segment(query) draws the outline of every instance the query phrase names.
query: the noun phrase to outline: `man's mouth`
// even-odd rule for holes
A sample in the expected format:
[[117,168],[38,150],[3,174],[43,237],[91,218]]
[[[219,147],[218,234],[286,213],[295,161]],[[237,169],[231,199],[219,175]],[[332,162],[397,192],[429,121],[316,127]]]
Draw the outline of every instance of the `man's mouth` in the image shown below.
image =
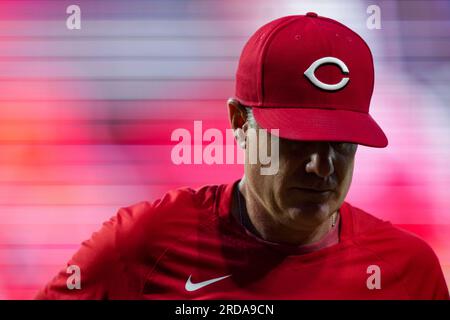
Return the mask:
[[312,194],[322,195],[326,195],[334,191],[333,190],[333,189],[328,188],[324,189],[310,188],[303,188],[297,187],[293,189],[296,189],[302,192]]

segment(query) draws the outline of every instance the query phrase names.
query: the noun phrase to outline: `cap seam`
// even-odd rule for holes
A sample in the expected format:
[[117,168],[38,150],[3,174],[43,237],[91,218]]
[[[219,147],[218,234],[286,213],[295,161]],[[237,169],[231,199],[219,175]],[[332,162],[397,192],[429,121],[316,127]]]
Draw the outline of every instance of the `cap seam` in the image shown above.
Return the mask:
[[321,109],[325,110],[350,111],[358,113],[367,114],[369,114],[367,112],[359,111],[351,109],[343,109],[342,106],[300,106],[302,107],[296,106],[285,106],[281,107],[279,106],[268,107],[270,106],[267,106],[263,107],[256,107],[254,108],[263,109],[278,109],[276,110],[285,109],[315,109],[313,110]]
[[282,28],[292,22],[296,20],[296,18],[301,17],[301,15],[291,15],[287,21],[282,21],[272,29],[272,30],[266,38],[266,39],[263,45],[262,51],[260,57],[260,69],[258,70],[260,74],[258,75],[257,80],[258,81],[257,85],[259,88],[258,92],[260,96],[258,98],[260,104],[262,104],[264,100],[264,87],[263,83],[264,71],[264,62],[267,50],[271,43],[271,41],[276,33]]
[[340,22],[327,17],[319,16],[317,17],[324,20],[325,20],[328,22],[338,25],[345,28],[349,30],[361,40],[366,47],[369,53],[370,57],[372,61],[373,71],[374,77],[373,75],[372,85],[372,89],[370,95],[372,96],[374,91],[375,79],[375,72],[374,61],[372,53],[369,46],[368,45],[364,39],[356,32],[347,26]]
[[335,110],[350,111],[358,113],[366,114],[370,114],[368,112],[364,111],[360,111],[352,109],[345,108],[345,109],[340,105],[319,106],[309,106],[287,105],[266,105],[262,106],[254,105],[253,104],[246,101],[239,99],[240,103],[246,106],[251,108],[264,109],[297,109],[316,109]]

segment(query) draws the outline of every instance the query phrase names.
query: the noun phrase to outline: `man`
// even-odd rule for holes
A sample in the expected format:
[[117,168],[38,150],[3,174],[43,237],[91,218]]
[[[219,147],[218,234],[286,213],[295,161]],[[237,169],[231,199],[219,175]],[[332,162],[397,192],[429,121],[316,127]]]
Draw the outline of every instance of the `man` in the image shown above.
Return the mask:
[[[374,82],[373,60],[368,46],[357,34],[336,21],[310,13],[304,15],[282,17],[263,26],[250,38],[241,55],[236,80],[236,97],[228,100],[229,118],[239,144],[246,151],[245,178],[230,184],[173,190],[154,202],[144,202],[122,209],[81,247],[68,263],[68,267],[79,268],[78,288],[70,285],[71,276],[64,268],[36,297],[40,299],[449,299],[448,290],[436,255],[424,241],[344,202],[351,183],[357,144],[378,147],[388,146],[386,136],[368,113]],[[250,131],[261,128],[271,132],[278,128],[278,136],[268,135],[269,140],[278,137],[279,169],[275,174],[261,175],[262,162],[249,162],[251,146]],[[258,141],[267,137],[255,136]]]

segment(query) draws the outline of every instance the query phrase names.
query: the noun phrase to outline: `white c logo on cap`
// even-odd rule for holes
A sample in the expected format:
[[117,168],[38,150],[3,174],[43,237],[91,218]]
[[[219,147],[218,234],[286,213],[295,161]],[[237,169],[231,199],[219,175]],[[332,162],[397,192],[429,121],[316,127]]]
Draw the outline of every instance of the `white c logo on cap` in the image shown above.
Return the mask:
[[343,61],[337,58],[333,57],[325,57],[317,60],[313,62],[310,66],[303,74],[316,86],[322,89],[329,91],[333,91],[338,90],[346,86],[349,80],[349,77],[343,77],[339,83],[333,84],[327,84],[322,82],[315,77],[315,72],[317,68],[324,64],[334,64],[341,68],[342,73],[346,74],[350,73],[348,68]]

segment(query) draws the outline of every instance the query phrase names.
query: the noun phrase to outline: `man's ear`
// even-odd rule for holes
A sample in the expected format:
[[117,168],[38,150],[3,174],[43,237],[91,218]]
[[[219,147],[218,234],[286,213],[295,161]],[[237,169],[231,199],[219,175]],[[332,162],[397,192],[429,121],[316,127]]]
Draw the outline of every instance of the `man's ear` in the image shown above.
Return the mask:
[[247,119],[246,118],[246,111],[244,107],[237,100],[233,98],[229,98],[227,102],[228,110],[228,114],[230,122],[232,129],[242,128]]
[[245,107],[243,107],[235,98],[230,98],[227,103],[228,105],[228,109],[229,119],[234,132],[235,137],[239,146],[244,150],[246,146],[246,132],[248,128],[248,124],[247,119]]

